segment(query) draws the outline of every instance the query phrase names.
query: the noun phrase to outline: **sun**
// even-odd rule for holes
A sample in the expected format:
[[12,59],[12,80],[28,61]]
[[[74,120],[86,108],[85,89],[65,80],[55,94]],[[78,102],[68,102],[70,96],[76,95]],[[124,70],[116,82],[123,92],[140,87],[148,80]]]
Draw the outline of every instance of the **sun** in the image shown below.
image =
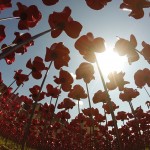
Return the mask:
[[123,71],[125,69],[125,65],[127,62],[127,58],[124,56],[120,56],[115,52],[114,51],[112,46],[107,46],[105,43],[106,48],[105,52],[101,53],[98,54],[98,52],[96,55],[98,62],[103,73],[108,75],[110,73],[114,71],[118,71],[116,72]]

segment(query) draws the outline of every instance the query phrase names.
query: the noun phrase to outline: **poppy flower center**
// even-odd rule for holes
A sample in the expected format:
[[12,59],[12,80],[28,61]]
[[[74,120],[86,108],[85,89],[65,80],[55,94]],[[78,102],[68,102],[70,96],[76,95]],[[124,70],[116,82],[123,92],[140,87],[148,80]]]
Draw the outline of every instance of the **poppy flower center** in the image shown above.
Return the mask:
[[61,78],[61,83],[65,83],[66,81],[66,79],[65,78]]
[[61,23],[57,24],[57,27],[62,30],[65,28],[65,23]]
[[51,57],[53,58],[51,59],[56,59],[57,58],[57,54],[56,53],[52,53]]
[[16,42],[18,44],[24,41],[20,38],[18,38]]
[[21,12],[20,19],[23,20],[27,20],[27,15],[24,11],[22,14]]
[[35,72],[37,71],[35,67],[32,67],[32,71]]

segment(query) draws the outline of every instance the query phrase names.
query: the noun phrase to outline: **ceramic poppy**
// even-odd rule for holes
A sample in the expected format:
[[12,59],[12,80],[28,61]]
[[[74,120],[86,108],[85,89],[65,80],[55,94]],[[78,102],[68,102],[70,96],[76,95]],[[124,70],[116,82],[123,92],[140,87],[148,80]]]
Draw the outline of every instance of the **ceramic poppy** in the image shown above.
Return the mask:
[[12,7],[11,0],[1,0],[0,3],[0,11],[4,10],[8,8]]
[[108,99],[108,96],[105,91],[102,91],[100,90],[96,92],[93,97],[93,103],[95,104],[101,102],[106,103]]
[[31,60],[32,59],[29,59],[26,65],[26,67],[32,70],[32,74],[33,78],[38,79],[40,79],[42,76],[42,72],[41,74],[42,71],[47,69],[45,66],[44,62],[43,64],[43,59],[40,57],[36,56],[33,61],[32,63]]
[[147,60],[148,63],[150,63],[150,45],[143,41],[142,44],[143,48],[141,52],[141,53],[144,57],[146,61]]
[[46,52],[45,59],[46,62],[53,61],[54,63],[55,68],[58,69],[59,69],[64,66],[68,66],[68,63],[70,59],[69,54],[70,52],[68,48],[64,46],[62,42],[58,43],[51,44],[53,45],[49,48],[46,48]]
[[82,25],[78,22],[73,20],[71,16],[70,17],[71,13],[71,9],[69,7],[65,7],[63,11],[61,12],[53,12],[53,14],[50,14],[49,19],[48,21],[51,28],[56,30],[52,30],[51,32],[51,36],[54,38],[58,37],[62,32],[62,31],[66,31],[65,32],[69,37],[73,38],[77,38],[79,35],[81,31],[82,27]]
[[96,61],[95,52],[100,53],[104,52],[105,50],[104,39],[100,37],[94,38],[93,34],[89,32],[88,34],[87,32],[87,34],[80,37],[75,43],[75,47],[83,57],[84,59],[92,63],[94,63]]
[[44,4],[48,6],[54,5],[60,0],[42,0]]
[[5,31],[5,26],[4,25],[0,25],[0,42],[4,40],[6,36]]
[[15,17],[19,17],[18,29],[22,30],[31,28],[35,27],[40,20],[41,20],[42,16],[41,12],[38,10],[37,6],[33,5],[32,5],[28,7],[19,2],[17,2],[18,10],[16,10],[13,12],[13,16]]
[[77,68],[76,73],[76,79],[83,79],[85,83],[90,83],[91,80],[95,79],[94,74],[94,66],[93,68],[92,64],[86,62],[82,62],[84,63],[81,63],[79,67]]
[[143,7],[144,8],[149,8],[150,6],[150,2],[146,0],[132,0],[134,1],[127,0],[123,0],[123,2],[120,6],[121,9],[126,9],[131,10],[131,13],[128,15],[131,16],[136,19],[139,19],[143,17],[144,15]]

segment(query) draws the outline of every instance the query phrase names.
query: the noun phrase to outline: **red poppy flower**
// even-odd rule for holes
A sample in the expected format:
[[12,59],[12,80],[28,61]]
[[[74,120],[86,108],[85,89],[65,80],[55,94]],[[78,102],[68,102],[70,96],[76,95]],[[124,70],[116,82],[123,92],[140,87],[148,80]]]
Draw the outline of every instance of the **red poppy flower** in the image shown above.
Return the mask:
[[[15,61],[15,53],[13,52],[5,57],[4,59],[5,59],[6,63],[9,65],[12,64]],[[7,50],[8,48],[5,48],[6,47],[8,46],[5,44],[3,44],[1,48],[3,49],[2,51],[4,51]],[[10,48],[10,47],[9,47]],[[4,49],[5,48],[5,49]]]
[[83,58],[88,61],[92,63],[93,63],[97,60],[96,59],[94,52],[100,53],[104,51],[105,50],[104,39],[100,37],[96,38],[95,39],[92,33],[87,33],[87,34],[80,37],[75,43],[75,47],[78,51],[79,49],[80,54],[83,55]]
[[2,77],[2,73],[0,71],[0,84],[3,83]]
[[79,35],[81,31],[82,27],[82,25],[78,22],[73,20],[71,16],[70,17],[71,13],[71,9],[69,7],[65,7],[63,11],[61,12],[53,12],[53,14],[50,14],[49,19],[48,21],[51,28],[56,30],[52,30],[51,32],[51,36],[54,38],[58,37],[62,32],[62,31],[66,31],[65,32],[69,37],[73,38],[77,38]]
[[[18,32],[16,32],[14,33],[16,37],[14,41],[12,42],[15,44],[19,44],[24,41],[25,41],[30,38],[31,38],[31,37],[30,33],[19,34],[21,33]],[[26,52],[27,52],[27,48],[30,46],[34,45],[34,41],[30,41],[30,42],[24,45],[18,49],[17,50],[16,52],[15,50],[16,53],[23,54]]]
[[150,70],[147,68],[146,68],[142,70],[138,70],[134,75],[135,85],[136,83],[137,87],[141,88],[147,84],[150,88]]
[[128,81],[124,81],[123,76],[124,78],[125,73],[121,72],[120,73],[114,72],[112,74],[111,72],[108,76],[108,80],[109,78],[110,82],[107,82],[106,85],[109,90],[113,90],[117,88],[118,86],[120,92],[121,91],[124,89],[124,85],[130,83]]
[[12,7],[11,0],[0,0],[0,11],[10,7]]
[[0,42],[4,40],[6,36],[5,31],[5,26],[4,25],[0,25]]
[[111,2],[111,0],[95,0],[97,1],[93,0],[85,0],[87,5],[91,8],[95,10],[100,10],[101,9],[106,5],[107,5],[108,2]]
[[61,92],[61,90],[56,87],[55,89],[51,84],[47,84],[46,88],[47,90],[46,96],[48,97],[51,96],[54,98],[57,98]]
[[85,116],[92,116],[90,115],[95,116],[99,114],[99,112],[97,108],[92,108],[94,107],[90,108],[84,109],[82,111]]
[[116,42],[114,50],[121,56],[125,56],[126,55],[128,59],[129,64],[131,64],[131,63],[136,61],[139,60],[139,55],[136,51],[137,42],[135,36],[133,35],[130,36],[130,41],[127,40],[122,38],[118,38],[120,39]]
[[[109,113],[111,112],[109,108],[109,104],[107,103],[102,106],[105,110],[107,113],[107,114],[111,114]],[[118,106],[117,106],[112,100],[111,102],[113,110],[114,111],[120,107]]]
[[125,121],[123,120],[128,120],[127,113],[123,111],[119,111],[117,114],[116,119],[118,120]]
[[123,92],[121,94],[120,92],[119,98],[123,101],[128,101],[128,102],[132,100],[132,99],[137,97],[139,94],[140,93],[136,90],[132,88],[124,88]]
[[70,59],[69,54],[70,52],[68,48],[64,46],[62,42],[58,43],[51,44],[53,45],[49,48],[46,48],[46,52],[45,59],[46,62],[53,61],[54,63],[55,68],[58,69],[59,69],[64,66],[68,66],[68,63]]
[[133,1],[129,0],[123,0],[123,2],[120,6],[121,9],[127,9],[131,10],[131,13],[128,15],[134,17],[135,19],[139,19],[143,17],[144,15],[143,7],[144,8],[149,8],[150,6],[150,2],[146,0],[131,0]]
[[73,82],[73,78],[70,73],[61,69],[60,72],[59,77],[58,79],[55,75],[54,78],[55,78],[54,81],[55,83],[60,84],[61,84],[61,88],[66,92],[68,92],[71,88],[72,85],[71,85]]
[[63,111],[58,112],[55,117],[57,118],[61,118],[62,120],[69,119],[71,118],[69,117],[71,117],[69,113],[63,110]]
[[93,103],[95,104],[101,102],[106,103],[108,99],[108,97],[105,91],[101,92],[103,91],[100,90],[96,92],[93,97]]
[[97,121],[95,122],[105,122],[106,118],[106,117],[101,114],[97,114],[94,119]]
[[40,20],[41,20],[42,16],[41,12],[38,10],[37,6],[33,5],[32,5],[28,7],[19,2],[17,2],[18,10],[14,11],[13,14],[14,17],[20,17],[19,24],[18,23],[18,28],[21,30],[27,29],[35,27]]
[[65,98],[60,104],[58,104],[57,108],[60,109],[66,108],[65,109],[65,110],[70,109],[72,109],[75,105],[75,103],[70,99],[69,98]]
[[96,79],[95,78],[93,75],[94,73],[94,69],[93,65],[89,64],[91,63],[84,62],[80,64],[79,68],[77,68],[76,73],[76,79],[82,79],[82,77],[85,83],[89,83],[92,79]]
[[32,70],[32,74],[33,78],[38,79],[40,79],[42,76],[41,72],[44,70],[46,70],[45,64],[43,63],[43,59],[40,57],[36,56],[31,64],[31,60],[30,58],[26,65],[26,67]]
[[54,5],[60,0],[42,0],[44,4],[49,6]]
[[143,41],[142,44],[143,48],[141,52],[145,59],[146,59],[149,64],[150,62],[150,45]]
[[[42,91],[40,94],[39,94],[40,90],[40,86],[36,85],[35,85],[31,88],[29,88],[29,91],[32,93],[28,96],[32,97],[32,99],[36,101],[40,101],[40,100],[44,99],[45,94],[46,93]],[[39,98],[38,96],[39,95]]]
[[29,80],[28,75],[22,74],[21,72],[23,71],[21,69],[17,71],[15,71],[14,79],[16,80],[16,83],[19,87],[19,85],[24,84],[22,83]]
[[87,95],[84,90],[82,86],[80,85],[75,85],[73,88],[73,90],[72,88],[68,94],[68,97],[78,100],[87,98]]

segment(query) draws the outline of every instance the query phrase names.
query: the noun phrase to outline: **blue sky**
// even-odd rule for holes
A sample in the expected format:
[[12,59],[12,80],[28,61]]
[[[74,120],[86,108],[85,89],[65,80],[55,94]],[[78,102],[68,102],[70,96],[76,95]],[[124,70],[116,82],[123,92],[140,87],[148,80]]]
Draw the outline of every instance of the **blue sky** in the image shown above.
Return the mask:
[[[12,12],[17,9],[16,2],[20,2],[25,5],[29,6],[33,4],[37,6],[42,13],[43,17],[36,27],[31,29],[28,32],[27,30],[19,31],[17,27],[18,21],[17,19],[0,22],[2,24],[6,26],[6,39],[0,43],[1,46],[4,42],[9,45],[14,39],[14,32],[23,32],[21,33],[29,32],[34,35],[43,31],[49,29],[48,18],[49,14],[51,14],[55,11],[58,12],[63,10],[65,6],[69,6],[72,11],[72,15],[73,19],[79,22],[84,26],[79,36],[84,35],[89,32],[92,32],[95,37],[100,37],[104,38],[107,44],[112,48],[117,40],[117,36],[125,39],[129,39],[131,34],[134,34],[137,40],[138,44],[137,49],[140,50],[142,49],[141,43],[144,41],[150,44],[150,34],[148,33],[150,25],[150,20],[149,15],[150,9],[145,9],[145,15],[142,19],[137,20],[128,16],[129,12],[120,10],[119,7],[123,0],[113,0],[105,7],[101,10],[93,10],[86,5],[85,1],[77,0],[60,0],[56,5],[52,6],[45,6],[42,2],[42,0],[19,0],[12,0],[12,8],[7,9],[1,12],[0,18],[8,17],[12,17]],[[28,52],[21,56],[16,56],[16,61],[11,65],[7,65],[4,60],[0,60],[0,70],[2,73],[2,77],[7,86],[13,81],[14,70],[22,69],[23,73],[27,74],[31,71],[25,67],[27,62],[31,57],[32,59],[36,56],[45,57],[45,53],[46,47],[50,47],[54,42],[63,42],[65,46],[69,47],[71,60],[69,63],[69,67],[63,67],[63,69],[68,71],[74,73],[77,68],[83,60],[82,57],[74,47],[76,39],[72,39],[63,32],[59,37],[55,39],[51,37],[50,33],[49,33],[35,40],[35,45],[28,49]],[[125,87],[136,88],[133,77],[135,72],[139,69],[149,68],[149,64],[140,56],[140,61],[136,62],[131,65],[125,64],[123,71],[126,71],[125,79],[131,83]],[[148,110],[145,106],[145,101],[150,100],[144,89],[137,89],[142,94],[132,101],[135,108],[141,105],[144,110]],[[121,110],[130,112],[130,108],[126,102],[122,103],[119,99],[119,90],[115,90],[110,92],[110,96],[115,103],[121,107],[117,110]],[[103,90],[102,84],[97,72],[95,69],[96,73],[96,79],[89,84],[90,94],[91,100],[95,92],[100,89]],[[29,95],[29,88],[36,84],[39,85],[41,84],[41,80],[35,80],[30,76],[30,82],[25,83],[24,87],[20,88],[18,91],[20,94]],[[53,79],[54,74],[58,77],[59,71],[52,67],[49,72],[49,74],[45,85],[49,83],[54,84]],[[77,107],[70,111],[73,118],[77,113]],[[103,113],[103,111],[101,108],[101,104],[92,105],[94,108],[98,107],[100,112]],[[73,85],[78,84],[85,86],[84,81],[75,81]],[[61,102],[67,95],[67,93],[62,93],[59,102]],[[83,108],[87,108],[88,106],[87,100],[83,100],[84,102]],[[108,81],[107,76],[105,73],[105,80]],[[42,103],[49,100],[47,97]],[[150,91],[150,89],[146,86],[147,90]],[[15,89],[16,85],[13,86]],[[45,87],[43,89],[45,92]]]

